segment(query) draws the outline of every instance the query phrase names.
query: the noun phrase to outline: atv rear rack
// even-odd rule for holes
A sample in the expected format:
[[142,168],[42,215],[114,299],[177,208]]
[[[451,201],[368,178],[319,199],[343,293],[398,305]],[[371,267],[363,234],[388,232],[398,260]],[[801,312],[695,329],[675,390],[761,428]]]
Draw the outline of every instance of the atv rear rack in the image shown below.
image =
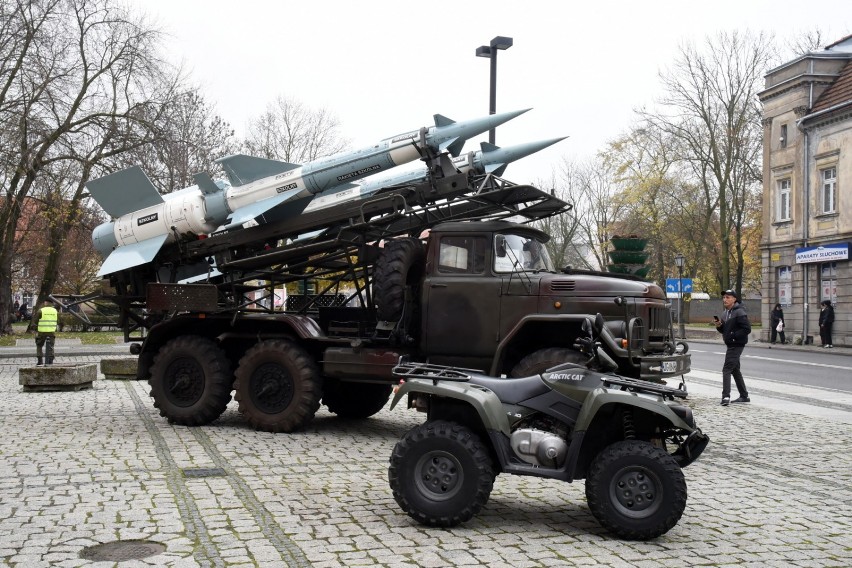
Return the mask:
[[452,381],[465,382],[471,380],[471,374],[475,374],[482,375],[482,371],[471,369],[431,364],[427,363],[414,363],[405,361],[401,361],[391,370],[394,375],[406,378],[411,378],[432,379],[434,384],[437,384],[438,380],[448,380]]

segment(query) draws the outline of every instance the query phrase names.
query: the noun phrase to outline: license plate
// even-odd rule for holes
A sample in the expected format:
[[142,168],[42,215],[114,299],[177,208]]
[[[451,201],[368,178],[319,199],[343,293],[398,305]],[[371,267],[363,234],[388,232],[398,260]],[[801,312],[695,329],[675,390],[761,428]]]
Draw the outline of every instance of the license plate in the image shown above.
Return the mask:
[[677,371],[677,361],[662,361],[662,373],[673,373]]

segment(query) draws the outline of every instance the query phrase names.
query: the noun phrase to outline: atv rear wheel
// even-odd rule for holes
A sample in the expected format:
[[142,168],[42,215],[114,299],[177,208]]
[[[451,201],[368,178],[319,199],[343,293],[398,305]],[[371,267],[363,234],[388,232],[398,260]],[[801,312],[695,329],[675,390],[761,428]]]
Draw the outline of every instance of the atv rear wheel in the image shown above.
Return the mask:
[[150,372],[149,384],[151,388],[150,395],[161,415],[172,423],[190,426],[204,425],[213,421],[223,413],[230,401],[233,379],[229,362],[224,353],[211,339],[190,335],[177,337],[167,342],[156,354]]
[[421,524],[436,527],[451,527],[471,519],[488,501],[495,476],[491,456],[477,435],[464,426],[444,421],[433,421],[416,427],[407,432],[394,448],[390,459],[389,480],[395,499],[402,509]]
[[586,495],[590,510],[603,527],[621,538],[636,540],[648,540],[664,534],[677,524],[686,506],[687,490],[683,472],[671,455],[647,442],[635,440],[615,442],[606,448],[593,460],[586,482]]
[[312,420],[319,406],[322,379],[310,355],[297,345],[286,340],[269,340],[260,342],[247,351],[240,360],[234,385],[236,399],[239,403],[239,411],[245,415],[251,425],[258,430],[270,432],[292,432],[301,428]]
[[576,363],[583,366],[587,361],[588,357],[578,351],[568,348],[552,347],[539,350],[532,353],[523,358],[512,370],[510,374],[511,377],[526,377],[542,373],[548,369],[564,363]]
[[326,405],[329,411],[334,413],[342,418],[353,419],[360,419],[367,418],[379,412],[387,402],[394,387],[390,384],[364,383],[333,381],[327,380],[324,386],[322,403]]

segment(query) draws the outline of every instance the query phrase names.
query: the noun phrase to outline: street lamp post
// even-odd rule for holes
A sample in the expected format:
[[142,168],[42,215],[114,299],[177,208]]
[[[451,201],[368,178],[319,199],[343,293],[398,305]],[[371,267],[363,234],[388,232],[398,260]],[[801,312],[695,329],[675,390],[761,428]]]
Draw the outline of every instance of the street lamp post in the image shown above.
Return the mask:
[[678,316],[680,338],[685,338],[685,327],[683,319],[683,291],[682,276],[685,258],[682,254],[678,253],[674,259],[676,265],[678,269],[678,289],[679,293]]
[[[490,59],[490,91],[489,114],[496,114],[496,76],[497,54],[497,50],[505,50],[513,45],[513,40],[511,37],[497,36],[491,40],[490,45],[486,46],[481,46],[476,49],[476,56],[482,57],[486,57]],[[495,145],[495,128],[489,130],[489,142]]]

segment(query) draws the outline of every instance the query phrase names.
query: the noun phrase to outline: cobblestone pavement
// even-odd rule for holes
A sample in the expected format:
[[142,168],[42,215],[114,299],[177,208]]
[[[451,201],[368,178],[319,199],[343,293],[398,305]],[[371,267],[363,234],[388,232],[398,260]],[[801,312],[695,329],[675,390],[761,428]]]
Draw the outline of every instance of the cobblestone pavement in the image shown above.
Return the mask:
[[[387,483],[388,457],[397,439],[424,417],[407,409],[384,410],[367,421],[342,421],[322,409],[306,431],[291,435],[254,432],[241,419],[233,402],[214,425],[192,428],[169,425],[153,407],[144,382],[97,380],[92,391],[24,393],[18,383],[18,365],[33,363],[30,359],[0,359],[0,390],[4,399],[0,422],[0,564],[24,567],[90,565],[79,557],[84,548],[106,542],[142,540],[163,543],[165,552],[147,558],[97,566],[382,566],[395,567],[496,566],[776,566],[852,566],[852,446],[849,423],[757,405],[717,406],[716,388],[690,395],[699,424],[713,439],[703,456],[685,471],[690,492],[686,512],[674,530],[651,542],[625,542],[611,537],[597,523],[587,508],[583,485],[501,474],[484,512],[463,526],[445,530],[422,528],[398,509]],[[99,362],[100,356],[72,357],[77,362]]]

